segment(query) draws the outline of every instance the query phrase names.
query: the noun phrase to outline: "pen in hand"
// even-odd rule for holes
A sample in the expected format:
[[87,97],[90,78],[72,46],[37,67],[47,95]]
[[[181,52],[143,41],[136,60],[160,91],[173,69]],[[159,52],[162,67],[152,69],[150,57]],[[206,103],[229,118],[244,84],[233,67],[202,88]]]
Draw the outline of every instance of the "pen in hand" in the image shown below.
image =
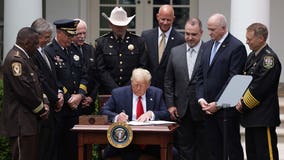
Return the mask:
[[128,116],[125,111],[126,110],[122,110],[121,115],[120,113],[121,117],[120,117],[123,122],[128,122]]

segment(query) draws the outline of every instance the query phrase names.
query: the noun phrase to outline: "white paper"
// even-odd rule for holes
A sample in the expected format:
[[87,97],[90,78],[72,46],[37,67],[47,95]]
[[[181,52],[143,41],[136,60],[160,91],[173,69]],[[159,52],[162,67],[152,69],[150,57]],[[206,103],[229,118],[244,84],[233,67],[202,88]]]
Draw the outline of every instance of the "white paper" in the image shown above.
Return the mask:
[[174,124],[177,122],[166,121],[160,120],[156,120],[158,121],[150,121],[144,122],[134,121],[130,121],[126,123],[129,125],[141,126],[144,125],[157,125],[170,124]]
[[233,76],[229,83],[226,87],[222,94],[217,102],[217,105],[224,108],[230,107],[234,107],[238,102],[241,98],[244,93],[252,80],[252,76],[244,75],[237,75]]

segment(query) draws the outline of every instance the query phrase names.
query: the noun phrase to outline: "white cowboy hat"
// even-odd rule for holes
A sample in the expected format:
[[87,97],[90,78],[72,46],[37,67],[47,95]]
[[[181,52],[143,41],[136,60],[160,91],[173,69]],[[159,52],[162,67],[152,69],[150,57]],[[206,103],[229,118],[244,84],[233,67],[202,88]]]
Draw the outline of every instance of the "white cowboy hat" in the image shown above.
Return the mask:
[[119,26],[127,26],[130,22],[135,16],[136,15],[130,16],[132,17],[127,17],[127,14],[125,10],[121,7],[115,7],[112,11],[110,17],[109,17],[104,13],[102,13],[102,16],[106,18],[108,21],[114,25]]

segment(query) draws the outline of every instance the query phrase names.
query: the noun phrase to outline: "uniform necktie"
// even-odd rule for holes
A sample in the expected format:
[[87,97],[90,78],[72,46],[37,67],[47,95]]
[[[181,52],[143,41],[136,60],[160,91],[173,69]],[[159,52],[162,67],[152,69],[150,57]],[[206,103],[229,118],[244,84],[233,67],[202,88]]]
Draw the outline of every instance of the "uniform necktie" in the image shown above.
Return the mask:
[[162,58],[165,47],[166,37],[165,33],[161,33],[163,34],[160,36],[162,36],[159,44],[159,56],[158,54],[159,58],[158,56],[159,60],[159,64]]
[[219,46],[219,42],[217,41],[215,41],[212,48],[210,58],[210,66],[213,60],[215,55],[216,55],[218,44]]
[[41,53],[42,56],[49,68],[51,71],[51,66],[49,61],[45,53],[44,54],[44,50],[42,48]]
[[144,113],[143,109],[142,100],[141,101],[142,97],[140,95],[138,98],[136,112],[136,119],[137,119]]

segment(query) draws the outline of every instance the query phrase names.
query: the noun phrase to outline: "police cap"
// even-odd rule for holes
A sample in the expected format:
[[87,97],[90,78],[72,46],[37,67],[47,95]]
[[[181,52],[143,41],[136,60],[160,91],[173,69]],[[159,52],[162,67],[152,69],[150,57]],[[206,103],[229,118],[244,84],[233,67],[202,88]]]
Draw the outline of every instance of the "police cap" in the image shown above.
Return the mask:
[[76,29],[77,25],[79,22],[79,20],[67,19],[62,19],[54,21],[54,25],[56,25],[56,29],[59,29],[64,31],[71,35],[75,35],[76,33]]

